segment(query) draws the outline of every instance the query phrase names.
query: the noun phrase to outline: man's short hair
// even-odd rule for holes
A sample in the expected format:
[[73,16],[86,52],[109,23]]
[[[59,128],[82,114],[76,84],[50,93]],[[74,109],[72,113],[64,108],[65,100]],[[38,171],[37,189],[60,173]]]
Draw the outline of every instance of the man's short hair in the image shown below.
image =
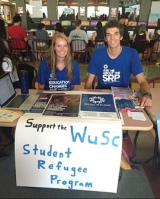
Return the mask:
[[81,20],[79,19],[78,18],[75,22],[75,26],[77,27],[81,24]]
[[124,30],[123,29],[123,25],[116,20],[111,20],[105,25],[104,30],[104,34],[106,38],[106,35],[107,29],[111,28],[115,28],[115,27],[119,29],[120,35],[121,36],[123,36]]
[[43,30],[41,29],[45,27],[45,24],[43,23],[39,23],[38,25],[38,29],[41,30]]
[[17,15],[13,17],[13,23],[21,22],[21,17],[18,15]]

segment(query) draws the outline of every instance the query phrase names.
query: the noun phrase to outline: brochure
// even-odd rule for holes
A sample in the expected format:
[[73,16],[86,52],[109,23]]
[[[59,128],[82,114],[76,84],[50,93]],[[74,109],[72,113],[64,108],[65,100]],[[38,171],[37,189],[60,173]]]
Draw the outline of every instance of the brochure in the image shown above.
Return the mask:
[[138,108],[143,108],[145,107],[140,107],[139,104],[139,98],[137,98],[135,94],[133,89],[132,88],[120,87],[111,87],[112,92],[115,99],[115,102],[118,110],[121,111],[129,111],[127,110],[133,111]]
[[82,94],[81,99],[80,110],[80,114],[79,112],[80,117],[85,118],[89,118],[106,119],[115,120],[120,119],[120,117],[116,109],[114,101],[113,96],[112,94]]
[[78,94],[59,94],[55,93],[57,94],[52,94],[52,95],[45,109],[42,114],[44,115],[59,116],[65,116],[74,117],[78,117],[79,113],[80,95]]
[[33,106],[30,110],[29,112],[38,113],[42,113],[48,103],[49,100],[52,94],[50,93],[36,93],[39,94],[39,97]]
[[23,115],[23,113],[19,111],[20,112],[16,111],[18,112],[15,111],[12,111],[4,109],[1,109],[0,107],[0,122],[12,122],[18,118]]

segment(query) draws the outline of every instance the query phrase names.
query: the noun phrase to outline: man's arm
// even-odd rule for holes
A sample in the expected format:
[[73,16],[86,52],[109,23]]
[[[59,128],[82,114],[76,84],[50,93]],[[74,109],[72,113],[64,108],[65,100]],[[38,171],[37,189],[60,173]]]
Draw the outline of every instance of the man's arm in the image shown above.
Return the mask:
[[88,73],[88,75],[87,79],[85,83],[85,89],[92,89],[92,85],[95,77],[96,76],[90,73]]
[[151,106],[152,104],[152,100],[148,95],[144,95],[145,93],[150,93],[150,88],[148,83],[145,78],[144,73],[141,73],[136,76],[137,80],[140,85],[140,90],[143,96],[141,100],[140,105],[141,107],[146,106]]

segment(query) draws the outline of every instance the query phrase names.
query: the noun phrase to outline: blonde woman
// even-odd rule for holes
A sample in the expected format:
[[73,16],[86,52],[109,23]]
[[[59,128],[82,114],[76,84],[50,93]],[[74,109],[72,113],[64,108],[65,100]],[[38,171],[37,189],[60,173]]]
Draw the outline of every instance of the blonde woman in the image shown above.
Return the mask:
[[150,43],[150,41],[148,33],[146,33],[146,25],[145,24],[141,24],[138,29],[138,34],[135,34],[133,37],[133,42],[134,42],[138,40],[148,40]]
[[145,24],[141,24],[139,27],[138,32],[138,34],[135,34],[133,37],[133,48],[135,48],[138,52],[140,59],[141,61],[143,57],[143,53],[146,51],[148,43],[147,45],[146,41],[150,42],[149,36],[147,32],[146,34],[146,26]]
[[45,90],[43,89],[50,90],[70,90],[74,89],[74,85],[80,85],[80,75],[79,66],[76,61],[71,60],[70,47],[70,45],[67,37],[62,33],[58,33],[56,34],[55,34],[52,40],[52,44],[50,48],[47,53],[46,59],[43,60],[40,64],[37,77],[38,87],[38,89]]

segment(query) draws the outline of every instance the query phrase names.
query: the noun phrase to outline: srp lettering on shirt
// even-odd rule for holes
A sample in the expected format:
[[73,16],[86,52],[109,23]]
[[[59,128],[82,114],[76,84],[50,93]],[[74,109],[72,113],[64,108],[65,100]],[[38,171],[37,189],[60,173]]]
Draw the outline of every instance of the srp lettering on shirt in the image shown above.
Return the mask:
[[52,90],[66,90],[71,89],[69,87],[70,81],[66,80],[56,80],[50,79],[49,82],[49,89]]
[[115,71],[115,69],[108,69],[108,65],[104,65],[103,68],[103,72],[102,77],[104,84],[107,84],[108,82],[113,83],[114,82],[118,82],[118,79],[120,79],[120,71]]

